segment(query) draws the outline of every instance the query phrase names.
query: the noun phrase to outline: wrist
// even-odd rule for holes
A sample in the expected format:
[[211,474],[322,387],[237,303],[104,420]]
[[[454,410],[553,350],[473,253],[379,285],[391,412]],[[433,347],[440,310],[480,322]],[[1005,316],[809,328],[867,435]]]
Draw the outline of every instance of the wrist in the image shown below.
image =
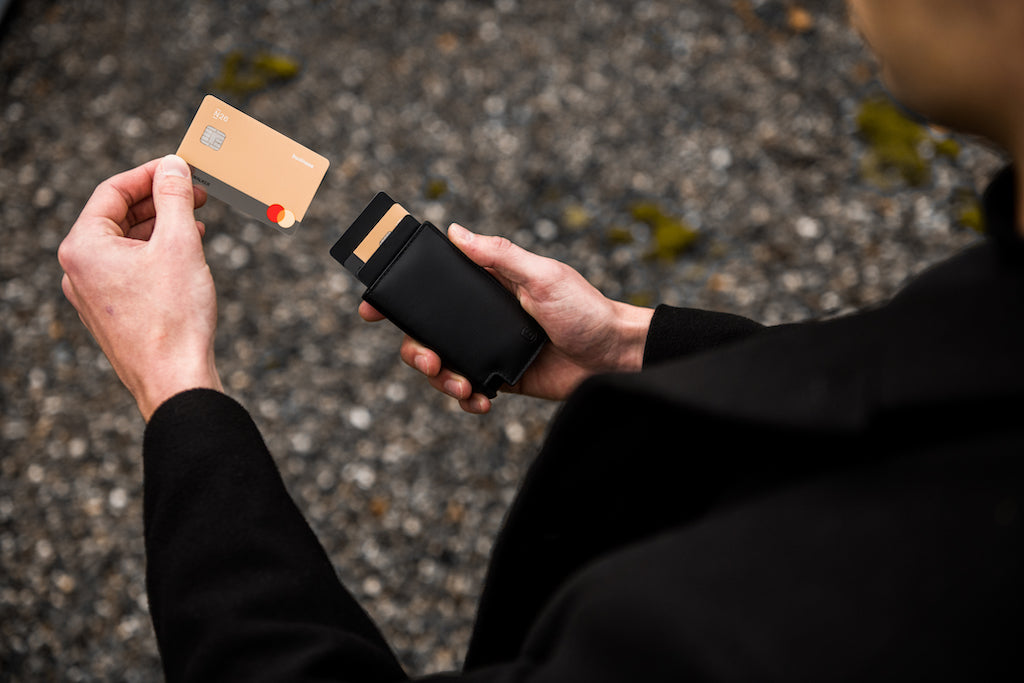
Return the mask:
[[616,313],[617,327],[617,358],[615,362],[616,368],[621,371],[634,372],[642,369],[647,336],[655,309],[631,305],[621,302],[615,302],[617,309]]
[[223,385],[211,359],[194,367],[184,367],[170,363],[162,366],[140,383],[138,391],[133,391],[140,412],[147,423],[152,415],[160,405],[172,397],[187,390],[203,388],[223,392]]

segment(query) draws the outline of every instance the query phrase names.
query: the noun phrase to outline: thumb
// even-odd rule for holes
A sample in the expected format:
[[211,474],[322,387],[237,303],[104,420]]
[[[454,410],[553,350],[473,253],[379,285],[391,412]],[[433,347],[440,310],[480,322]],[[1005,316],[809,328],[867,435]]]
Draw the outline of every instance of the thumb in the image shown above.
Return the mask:
[[491,270],[502,279],[514,285],[525,286],[546,273],[549,259],[523,249],[506,238],[499,236],[489,236],[476,234],[457,224],[453,224],[449,227],[448,238],[474,262],[483,267]]
[[167,155],[160,161],[155,172],[153,182],[153,201],[156,215],[153,236],[157,240],[175,239],[183,236],[198,235],[193,209],[194,203],[193,187],[190,170],[187,164],[182,158],[175,155]]

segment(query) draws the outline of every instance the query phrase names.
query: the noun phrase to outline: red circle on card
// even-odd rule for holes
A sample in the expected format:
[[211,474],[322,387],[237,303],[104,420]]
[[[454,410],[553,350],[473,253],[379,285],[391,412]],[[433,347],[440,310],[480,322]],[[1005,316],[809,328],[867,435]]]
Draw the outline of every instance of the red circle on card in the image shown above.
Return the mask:
[[274,204],[267,208],[267,216],[270,221],[277,223],[281,221],[284,216],[285,210],[283,206],[279,204]]

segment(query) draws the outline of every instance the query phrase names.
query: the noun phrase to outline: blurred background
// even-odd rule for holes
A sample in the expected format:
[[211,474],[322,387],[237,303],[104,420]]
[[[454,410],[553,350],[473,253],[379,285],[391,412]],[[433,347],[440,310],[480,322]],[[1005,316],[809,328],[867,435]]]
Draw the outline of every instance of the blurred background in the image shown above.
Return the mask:
[[161,680],[144,588],[140,451],[144,425],[131,399],[61,293],[56,248],[96,184],[110,175],[175,150],[204,94],[213,93],[331,159],[331,168],[298,233],[289,238],[211,199],[200,212],[219,299],[218,364],[229,392],[253,413],[290,488],[346,583],[376,620],[412,674],[460,666],[494,534],[557,405],[504,395],[487,417],[466,416],[398,360],[399,332],[388,324],[366,325],[355,313],[362,287],[328,255],[329,247],[376,192],[384,189],[417,216],[444,227],[452,220],[572,264],[609,296],[649,306],[661,302],[731,311],[770,324],[837,315],[884,300],[909,276],[979,238],[978,190],[1003,159],[973,141],[939,135],[905,119],[881,96],[869,57],[848,25],[842,1],[386,0],[150,3],[130,0],[0,2],[0,383],[0,681]]

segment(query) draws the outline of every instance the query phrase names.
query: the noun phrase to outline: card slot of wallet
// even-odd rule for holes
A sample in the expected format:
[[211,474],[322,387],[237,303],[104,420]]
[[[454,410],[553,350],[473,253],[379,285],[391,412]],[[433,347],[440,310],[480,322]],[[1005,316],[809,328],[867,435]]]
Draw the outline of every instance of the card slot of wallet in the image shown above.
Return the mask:
[[[394,241],[402,246],[363,294],[363,298],[405,332],[438,354],[445,365],[470,380],[475,390],[493,398],[503,383],[515,384],[544,345],[546,336],[539,324],[525,312],[513,295],[485,270],[470,260],[433,225],[425,221],[406,239]],[[399,236],[393,233],[388,242]]]
[[372,284],[382,273],[421,225],[413,216],[407,214],[383,241],[374,253],[358,272],[358,279],[366,285]]

